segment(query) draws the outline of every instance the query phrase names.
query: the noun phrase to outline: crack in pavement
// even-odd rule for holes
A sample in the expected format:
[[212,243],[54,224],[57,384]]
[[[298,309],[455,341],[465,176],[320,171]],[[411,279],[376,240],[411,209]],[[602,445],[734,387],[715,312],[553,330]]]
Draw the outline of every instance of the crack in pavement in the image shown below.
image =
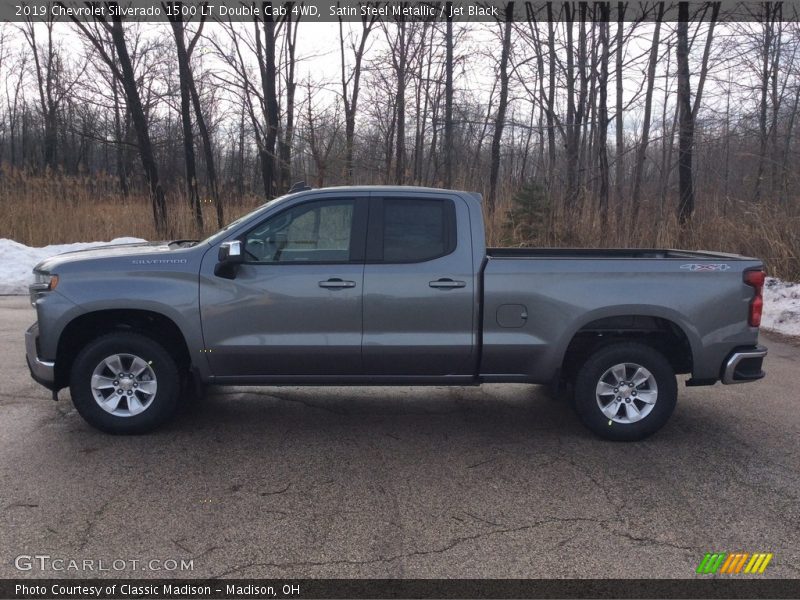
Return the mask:
[[264,497],[265,496],[269,496],[282,494],[286,492],[291,488],[292,484],[293,483],[288,483],[285,488],[278,490],[274,491],[260,492],[260,496]]
[[104,514],[110,503],[110,501],[106,501],[97,511],[95,511],[91,518],[86,520],[86,528],[81,537],[82,538],[78,546],[78,551],[83,551],[89,543],[94,534],[96,523]]
[[646,537],[636,536],[629,533],[607,528],[602,525],[610,534],[620,537],[639,543],[643,543],[669,547],[686,551],[698,551],[699,547],[693,546],[684,546],[652,537]]
[[554,518],[537,521],[519,527],[499,529],[467,536],[462,536],[454,538],[445,546],[428,550],[420,550],[384,557],[362,560],[342,559],[326,561],[293,561],[281,563],[277,562],[255,562],[239,565],[210,577],[213,579],[220,578],[252,568],[276,568],[281,569],[303,567],[321,567],[339,565],[359,566],[388,563],[409,558],[445,553],[462,544],[488,537],[530,530],[546,525],[557,523],[588,522],[601,526],[614,520],[607,520],[577,517]]

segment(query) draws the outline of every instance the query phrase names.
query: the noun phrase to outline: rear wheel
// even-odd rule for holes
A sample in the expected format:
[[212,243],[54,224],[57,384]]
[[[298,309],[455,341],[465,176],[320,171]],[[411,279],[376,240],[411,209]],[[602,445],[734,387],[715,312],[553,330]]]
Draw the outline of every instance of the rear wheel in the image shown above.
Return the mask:
[[154,340],[138,334],[123,332],[105,335],[91,342],[79,353],[72,367],[70,389],[73,402],[78,412],[89,424],[105,432],[116,434],[134,434],[152,431],[170,418],[176,408],[180,387],[180,378],[175,362],[166,350]]
[[677,398],[677,383],[673,369],[665,357],[650,346],[631,342],[605,346],[591,355],[580,369],[575,380],[575,409],[582,422],[597,435],[610,440],[631,441],[643,439],[659,430],[667,421],[673,412]]

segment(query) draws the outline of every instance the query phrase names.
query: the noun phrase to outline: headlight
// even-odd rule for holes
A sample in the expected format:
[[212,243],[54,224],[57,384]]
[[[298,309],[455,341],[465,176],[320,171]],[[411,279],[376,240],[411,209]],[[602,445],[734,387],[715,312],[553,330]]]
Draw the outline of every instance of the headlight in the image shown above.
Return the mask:
[[58,284],[59,279],[58,275],[39,272],[35,272],[34,286],[31,287],[35,287],[37,291],[51,291],[55,289]]
[[32,305],[35,306],[35,302],[43,293],[55,290],[58,284],[59,278],[57,275],[53,274],[38,272],[34,271],[34,283],[29,287],[30,299]]

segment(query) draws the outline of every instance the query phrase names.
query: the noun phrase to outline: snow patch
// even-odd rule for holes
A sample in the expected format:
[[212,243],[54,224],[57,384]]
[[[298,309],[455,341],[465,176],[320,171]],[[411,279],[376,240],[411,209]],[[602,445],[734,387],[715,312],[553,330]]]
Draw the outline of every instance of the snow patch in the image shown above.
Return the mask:
[[800,283],[786,282],[776,278],[767,278],[764,288],[764,310],[761,325],[763,329],[772,330],[787,335],[800,336]]
[[0,238],[0,295],[19,294],[27,294],[29,285],[33,282],[32,268],[46,258],[66,252],[104,246],[131,243],[136,243],[146,241],[139,238],[127,237],[121,237],[108,242],[87,242],[50,245],[43,247],[30,247],[8,239]]

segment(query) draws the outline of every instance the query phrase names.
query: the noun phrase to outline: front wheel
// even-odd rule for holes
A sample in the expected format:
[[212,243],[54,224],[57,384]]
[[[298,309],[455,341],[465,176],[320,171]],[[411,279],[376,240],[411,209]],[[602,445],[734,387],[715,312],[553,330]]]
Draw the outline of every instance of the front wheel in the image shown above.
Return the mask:
[[579,371],[575,383],[575,408],[581,421],[592,431],[603,438],[620,441],[633,441],[642,439],[658,431],[667,421],[673,412],[677,398],[677,384],[673,368],[663,355],[652,347],[637,342],[612,344],[601,348],[589,357]]
[[121,332],[106,335],[91,341],[77,356],[71,371],[70,389],[73,403],[81,416],[92,426],[108,433],[117,434],[137,434],[152,431],[170,418],[175,411],[180,391],[179,372],[171,356],[160,344],[145,336],[133,333]]

